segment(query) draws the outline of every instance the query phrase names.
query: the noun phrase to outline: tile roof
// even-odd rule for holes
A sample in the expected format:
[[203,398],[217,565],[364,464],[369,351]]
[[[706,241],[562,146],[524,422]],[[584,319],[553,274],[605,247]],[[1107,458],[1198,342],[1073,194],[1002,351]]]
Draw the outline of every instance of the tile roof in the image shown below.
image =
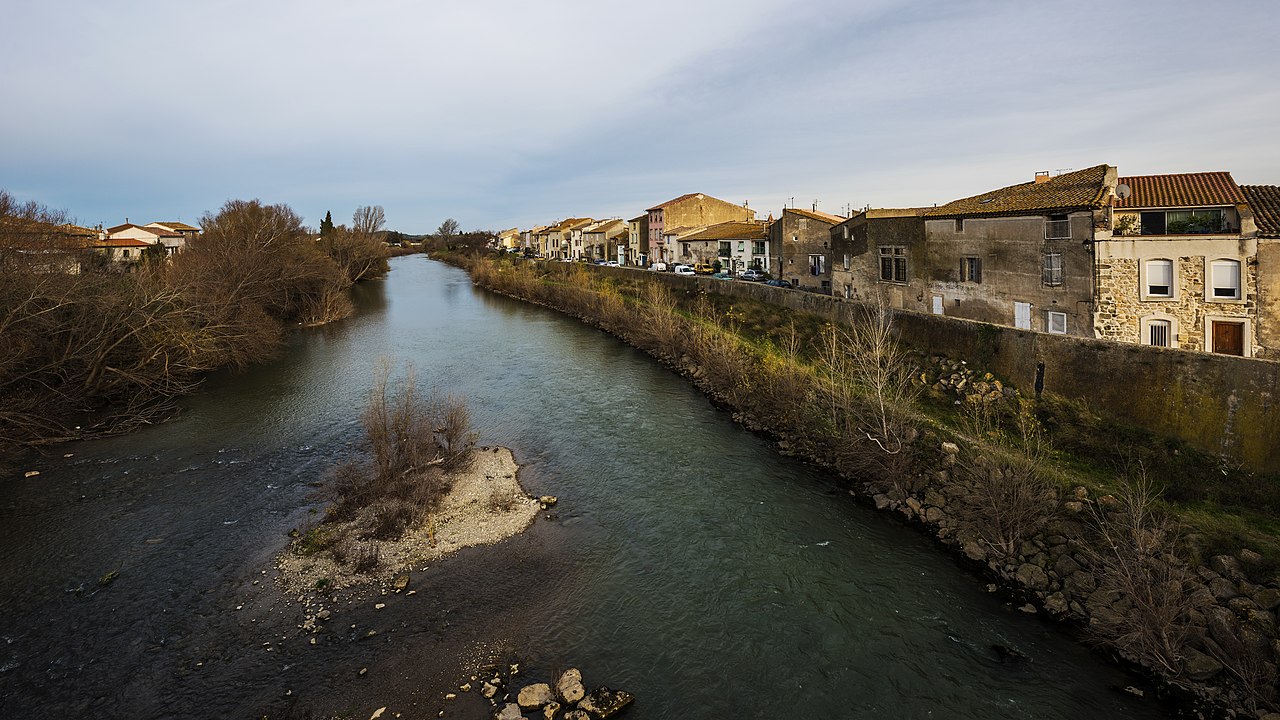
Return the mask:
[[892,218],[923,217],[931,208],[870,208],[859,212],[850,217],[841,221],[841,225],[855,221],[863,221],[871,219]]
[[619,219],[610,219],[596,222],[592,226],[585,228],[583,232],[587,234],[601,233],[605,233],[619,225],[625,224]]
[[753,222],[730,221],[709,226],[678,240],[682,242],[692,242],[731,239],[763,239],[767,237],[766,227],[763,223]]
[[1103,207],[1110,191],[1106,184],[1108,165],[1103,164],[1093,167],[1052,177],[1046,182],[1031,182],[1014,185],[975,196],[954,201],[926,211],[926,217],[984,216],[1080,209],[1094,209]]
[[631,222],[638,222],[643,220],[647,218],[647,214],[645,214],[628,220],[629,224]]
[[1185,207],[1241,204],[1246,200],[1229,172],[1205,172],[1125,177],[1119,178],[1119,182],[1128,186],[1133,194],[1127,199],[1117,199],[1116,208]]
[[1247,185],[1239,187],[1253,212],[1259,233],[1265,236],[1280,237],[1280,186],[1270,185]]
[[176,231],[198,232],[199,228],[181,222],[173,221],[157,221],[149,224],[150,225],[158,225]]
[[108,248],[114,247],[119,248],[142,247],[152,247],[156,243],[150,243],[145,241],[132,238],[108,238],[93,243],[93,247]]
[[784,208],[783,214],[790,213],[795,214],[807,218],[819,220],[825,222],[836,224],[840,223],[847,219],[843,217],[819,211],[814,211],[797,208]]

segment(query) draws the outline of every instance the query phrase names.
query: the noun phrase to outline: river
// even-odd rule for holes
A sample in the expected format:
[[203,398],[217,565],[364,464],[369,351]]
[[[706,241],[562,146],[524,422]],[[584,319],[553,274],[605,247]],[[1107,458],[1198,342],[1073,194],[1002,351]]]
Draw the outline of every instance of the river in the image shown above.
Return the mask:
[[[852,500],[831,476],[778,454],[768,442],[740,428],[683,379],[612,337],[561,315],[481,291],[459,270],[417,255],[396,259],[389,277],[356,288],[357,315],[332,327],[300,331],[284,355],[268,365],[211,376],[177,419],[129,435],[60,446],[48,456],[27,458],[0,485],[0,718],[366,717],[382,705],[407,717],[481,717],[474,691],[451,703],[440,697],[484,664],[519,662],[523,679],[545,679],[559,668],[581,667],[587,684],[627,689],[638,697],[629,718],[1164,718],[1159,707],[1113,689],[1136,682],[1047,624],[1012,609],[915,531]],[[282,597],[271,577],[273,558],[317,508],[314,485],[359,442],[358,415],[380,356],[414,364],[420,388],[466,396],[481,443],[513,448],[528,492],[560,496],[553,520],[541,516],[528,532],[491,547],[470,549],[413,575],[414,596],[361,597],[342,605],[312,646],[297,599]],[[1027,659],[1003,664],[991,646],[1012,647]]]

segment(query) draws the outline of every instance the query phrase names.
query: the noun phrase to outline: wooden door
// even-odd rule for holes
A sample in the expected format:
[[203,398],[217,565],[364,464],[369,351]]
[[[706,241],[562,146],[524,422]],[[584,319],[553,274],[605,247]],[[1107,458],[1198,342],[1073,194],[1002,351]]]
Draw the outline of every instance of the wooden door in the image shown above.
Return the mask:
[[1243,352],[1244,327],[1242,322],[1222,322],[1214,321],[1212,334],[1213,352],[1217,353],[1242,356]]

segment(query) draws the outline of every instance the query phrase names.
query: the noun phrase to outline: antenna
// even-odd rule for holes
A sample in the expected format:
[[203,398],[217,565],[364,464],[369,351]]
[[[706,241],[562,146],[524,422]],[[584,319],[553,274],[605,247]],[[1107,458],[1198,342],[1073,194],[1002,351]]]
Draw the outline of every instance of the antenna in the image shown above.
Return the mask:
[[1127,199],[1132,196],[1132,190],[1127,184],[1121,183],[1116,188],[1115,194],[1119,198],[1123,200]]

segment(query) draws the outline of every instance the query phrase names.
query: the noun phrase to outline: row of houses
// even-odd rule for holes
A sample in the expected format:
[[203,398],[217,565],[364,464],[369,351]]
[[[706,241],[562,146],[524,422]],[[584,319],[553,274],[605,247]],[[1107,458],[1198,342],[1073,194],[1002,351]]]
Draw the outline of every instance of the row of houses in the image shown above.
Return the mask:
[[708,263],[734,273],[753,266],[804,290],[860,300],[883,300],[894,308],[952,316],[1035,331],[1263,358],[1280,358],[1280,186],[1238,186],[1228,171],[1120,177],[1117,167],[1105,164],[1062,174],[1036,173],[1032,180],[939,205],[903,208],[869,208],[842,217],[812,209],[784,208],[778,216],[759,222],[751,208],[701,194],[683,195],[651,208],[632,220],[577,218],[501,235],[502,245],[550,259],[614,260],[623,265],[647,267],[655,263]]

